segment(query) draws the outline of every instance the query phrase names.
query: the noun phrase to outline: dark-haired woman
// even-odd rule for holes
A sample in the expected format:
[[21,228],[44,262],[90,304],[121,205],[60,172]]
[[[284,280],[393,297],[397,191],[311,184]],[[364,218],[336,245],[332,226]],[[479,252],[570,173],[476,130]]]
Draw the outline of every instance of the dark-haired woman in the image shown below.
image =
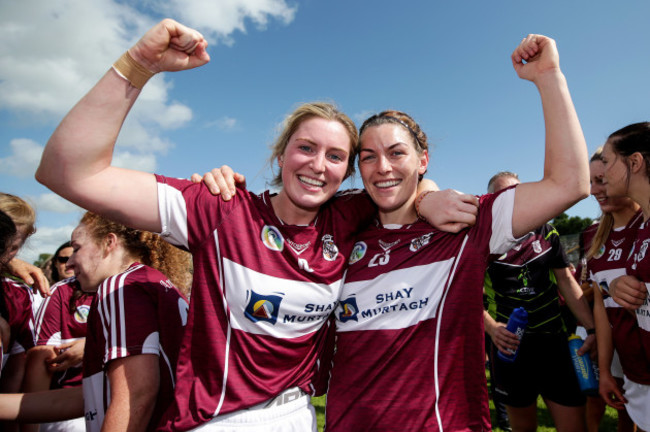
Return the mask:
[[610,135],[602,151],[602,161],[605,167],[604,174],[604,182],[608,196],[629,197],[639,204],[643,217],[643,222],[637,231],[632,250],[627,259],[626,274],[615,279],[609,286],[609,293],[620,305],[636,312],[636,320],[639,327],[629,329],[630,337],[626,338],[624,346],[616,346],[624,372],[624,393],[611,389],[617,400],[625,402],[625,408],[637,426],[637,430],[650,431],[650,345],[650,305],[648,301],[648,288],[650,284],[650,253],[648,249],[650,242],[650,157],[650,122],[643,122],[626,126]]

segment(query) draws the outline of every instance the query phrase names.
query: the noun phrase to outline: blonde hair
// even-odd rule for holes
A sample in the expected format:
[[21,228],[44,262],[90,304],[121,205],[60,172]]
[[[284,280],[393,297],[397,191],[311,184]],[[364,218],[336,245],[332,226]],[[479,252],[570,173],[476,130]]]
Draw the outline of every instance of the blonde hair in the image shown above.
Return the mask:
[[[599,219],[599,224],[593,238],[589,249],[586,254],[585,258],[588,260],[597,255],[600,248],[604,245],[612,230],[614,225],[614,219],[612,213],[601,213],[601,217]],[[602,161],[602,156],[603,146],[597,148],[591,157],[589,162]]]
[[[334,105],[326,102],[312,102],[302,104],[289,115],[285,119],[282,124],[282,129],[279,135],[271,147],[272,152],[269,161],[271,165],[285,152],[290,139],[303,122],[312,118],[320,118],[341,123],[345,129],[349,137],[349,144],[350,152],[348,162],[348,168],[346,172],[346,178],[355,173],[354,163],[358,148],[358,134],[354,122]],[[282,186],[282,168],[270,183],[274,186]]]
[[98,242],[112,233],[122,240],[122,245],[131,255],[142,263],[158,270],[170,279],[182,293],[189,297],[189,292],[191,285],[191,257],[189,253],[175,247],[165,241],[158,235],[150,232],[133,229],[107,219],[94,213],[87,212],[80,221],[88,230],[89,234]]
[[30,236],[36,232],[35,223],[36,215],[34,209],[23,199],[11,194],[0,192],[0,210],[7,214],[12,220],[16,226],[17,229],[24,234],[26,238]]

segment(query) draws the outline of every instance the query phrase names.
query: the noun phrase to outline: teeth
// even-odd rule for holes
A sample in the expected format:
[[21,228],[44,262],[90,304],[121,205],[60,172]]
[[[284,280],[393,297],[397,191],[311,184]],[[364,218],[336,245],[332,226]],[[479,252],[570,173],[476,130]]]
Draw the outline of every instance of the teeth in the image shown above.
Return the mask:
[[299,180],[304,183],[312,186],[323,187],[325,183],[311,178],[306,177],[298,176]]
[[398,185],[400,182],[400,180],[386,180],[388,181],[384,181],[375,183],[376,186],[380,188],[386,188]]

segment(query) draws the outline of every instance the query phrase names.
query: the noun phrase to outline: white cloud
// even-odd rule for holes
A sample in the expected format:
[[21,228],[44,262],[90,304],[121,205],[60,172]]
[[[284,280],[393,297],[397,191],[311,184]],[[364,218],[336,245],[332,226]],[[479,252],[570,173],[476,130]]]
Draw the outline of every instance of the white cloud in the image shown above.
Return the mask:
[[59,213],[65,213],[84,212],[81,208],[59,196],[53,193],[46,193],[38,196],[34,196],[28,197],[30,202],[33,203],[38,215],[39,214],[44,211]]
[[360,127],[365,120],[371,116],[378,113],[370,110],[365,110],[360,112],[353,114],[352,118],[357,124]]
[[227,116],[223,117],[208,123],[206,125],[208,128],[216,126],[218,128],[222,130],[231,130],[235,129],[238,124],[237,119]]
[[10,141],[9,145],[11,149],[11,154],[4,158],[0,158],[0,172],[13,175],[22,178],[33,177],[40,160],[43,151],[43,147],[31,139],[18,138]]
[[41,253],[53,253],[63,243],[70,240],[71,234],[76,225],[66,225],[64,226],[55,228],[49,227],[39,227],[36,233],[28,239],[27,243],[20,249],[18,256],[19,258],[31,263],[35,261]]
[[[141,35],[157,21],[122,1],[108,0],[27,0],[0,2],[0,25],[3,29],[3,42],[0,46],[0,110],[9,111],[15,118],[30,124],[48,125],[57,123],[65,114],[97,81],[126,48],[134,44]],[[145,88],[124,125],[117,144],[115,163],[120,166],[153,171],[156,166],[156,156],[165,153],[174,144],[163,137],[164,131],[184,127],[193,119],[191,107],[169,100],[169,90],[173,87],[171,74],[155,76]],[[235,31],[245,32],[248,21],[263,30],[273,18],[287,25],[293,20],[297,7],[288,6],[284,0],[194,0],[190,3],[186,0],[148,0],[135,3],[140,7],[147,7],[157,16],[165,15],[175,17],[185,24],[200,29],[209,40],[231,43],[230,35]],[[10,142],[11,154],[0,160],[0,171],[22,177],[33,176],[43,148],[29,139],[15,139]],[[226,129],[235,127],[236,119],[224,118],[216,125]]]
[[265,30],[270,19],[276,19],[288,25],[293,19],[297,10],[297,6],[290,7],[284,0],[221,0],[217,2],[213,0],[192,0],[190,8],[188,0],[166,0],[158,3],[160,8],[173,16],[178,17],[180,21],[192,26],[201,31],[206,39],[211,42],[217,41],[227,44],[233,44],[233,39],[229,36],[235,31],[246,32],[246,21],[251,20],[258,30]]
[[131,169],[148,172],[154,172],[156,168],[156,159],[154,155],[140,154],[134,154],[130,152],[121,152],[115,154],[113,158],[113,165],[118,167]]

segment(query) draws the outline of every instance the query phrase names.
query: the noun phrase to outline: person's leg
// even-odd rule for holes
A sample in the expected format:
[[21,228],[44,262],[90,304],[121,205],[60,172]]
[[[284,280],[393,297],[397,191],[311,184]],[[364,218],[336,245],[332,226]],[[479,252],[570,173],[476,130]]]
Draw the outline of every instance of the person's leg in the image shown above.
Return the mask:
[[513,432],[535,432],[537,429],[537,409],[536,402],[526,407],[515,407],[508,405],[506,407],[511,427]]
[[586,424],[588,432],[598,432],[600,423],[604,414],[606,405],[603,399],[599,396],[591,396],[587,398],[586,411]]
[[585,406],[564,406],[550,400],[544,399],[555,424],[556,428],[558,432],[582,432],[586,431],[585,420]]

